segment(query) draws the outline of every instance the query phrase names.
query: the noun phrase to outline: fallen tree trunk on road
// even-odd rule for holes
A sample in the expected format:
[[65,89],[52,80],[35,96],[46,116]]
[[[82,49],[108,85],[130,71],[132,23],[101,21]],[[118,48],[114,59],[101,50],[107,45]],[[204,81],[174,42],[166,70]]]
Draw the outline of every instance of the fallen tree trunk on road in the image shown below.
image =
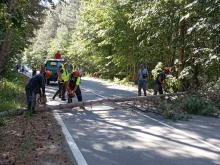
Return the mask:
[[[98,104],[108,103],[112,102],[113,103],[119,102],[136,101],[143,101],[141,102],[154,100],[156,99],[167,96],[168,97],[179,96],[187,94],[187,92],[178,92],[180,93],[175,93],[159,95],[151,95],[134,97],[120,98],[111,98],[98,100],[94,100],[83,102],[79,102],[71,103],[56,105],[49,105],[36,107],[36,111],[47,111],[52,110],[67,109],[71,109],[77,107],[86,106],[90,106]],[[12,110],[1,112],[0,115],[1,116],[11,115],[22,114],[26,109],[23,108],[21,109]]]
[[111,98],[98,100],[94,100],[83,102],[78,102],[65,104],[55,105],[48,105],[45,107],[36,107],[36,110],[42,111],[43,110],[52,110],[67,109],[71,109],[75,107],[87,106],[91,106],[96,104],[100,104],[114,102],[112,103],[118,102],[135,101],[140,101],[151,100],[162,97],[169,96],[167,97],[176,96],[184,95],[188,92],[181,92],[177,93],[167,94],[159,95],[155,95],[141,96],[137,97],[119,98]]

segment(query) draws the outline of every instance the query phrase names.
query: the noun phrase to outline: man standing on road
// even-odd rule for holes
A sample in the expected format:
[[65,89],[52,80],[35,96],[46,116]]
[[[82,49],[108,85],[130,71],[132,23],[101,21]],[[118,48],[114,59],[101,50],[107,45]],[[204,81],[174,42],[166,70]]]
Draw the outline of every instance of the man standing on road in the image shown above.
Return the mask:
[[[64,63],[62,63],[59,67],[57,72],[58,76],[58,89],[52,98],[53,101],[58,94],[60,98],[64,101],[65,101],[65,95],[66,87],[64,83],[64,81],[62,77],[63,71],[65,69],[64,65],[67,64],[67,59],[64,59]],[[62,95],[62,92],[64,92],[64,95]]]
[[141,96],[141,89],[143,89],[144,95],[145,97],[146,95],[147,83],[148,73],[147,68],[146,70],[143,63],[142,65],[141,63],[140,68],[138,71],[138,96]]
[[68,63],[66,62],[65,61],[64,66],[63,68],[61,64],[61,68],[62,67],[59,71],[58,75],[61,80],[63,81],[63,85],[61,93],[62,97],[61,95],[61,101],[65,101],[66,99],[65,100],[65,95],[68,83],[69,78],[68,67]]
[[32,66],[32,77],[36,75],[36,67],[34,66]]
[[170,69],[169,67],[165,67],[163,71],[158,74],[155,81],[154,91],[154,95],[157,95],[157,92],[159,92],[159,94],[163,94],[163,88],[161,87],[168,88],[168,86],[165,79],[166,79],[166,75],[169,74],[169,69]]
[[46,72],[42,73],[44,74],[39,74],[31,78],[30,79],[26,85],[25,88],[27,99],[28,104],[27,109],[29,111],[32,113],[35,111],[36,97],[37,94],[40,94],[41,97],[45,96],[45,79],[49,78],[51,74],[50,73],[46,71]]
[[61,99],[62,91],[63,91],[65,87],[64,86],[64,80],[62,78],[62,72],[61,74],[60,69],[62,69],[62,65],[60,65],[57,72],[58,74],[58,89],[52,98],[53,101],[58,94]]

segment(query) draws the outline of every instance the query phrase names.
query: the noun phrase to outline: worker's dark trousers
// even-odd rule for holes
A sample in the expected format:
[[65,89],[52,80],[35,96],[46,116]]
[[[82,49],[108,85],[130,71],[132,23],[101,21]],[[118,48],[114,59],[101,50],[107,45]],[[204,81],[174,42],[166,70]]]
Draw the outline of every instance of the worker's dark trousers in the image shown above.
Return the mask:
[[55,94],[52,99],[54,100],[55,98],[58,94],[62,94],[62,99],[65,99],[65,96],[66,88],[63,82],[62,83],[58,82],[58,86],[59,88]]
[[35,69],[32,73],[32,77],[36,75],[36,71]]
[[138,83],[138,96],[141,96],[141,90],[143,87],[144,96],[146,96],[147,83],[146,79],[142,80],[139,80]]
[[157,95],[157,92],[159,92],[159,94],[163,94],[163,90],[161,85],[157,84],[155,84],[154,89],[154,95]]
[[28,107],[27,105],[27,110],[31,111],[32,112],[36,111],[35,110],[36,100],[36,94],[28,88],[25,88],[26,92]]

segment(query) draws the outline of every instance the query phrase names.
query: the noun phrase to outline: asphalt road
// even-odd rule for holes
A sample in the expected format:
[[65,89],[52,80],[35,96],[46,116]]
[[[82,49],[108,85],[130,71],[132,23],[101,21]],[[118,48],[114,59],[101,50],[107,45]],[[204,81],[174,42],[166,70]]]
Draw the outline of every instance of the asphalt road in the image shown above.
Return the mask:
[[[54,112],[57,119],[61,125],[69,145],[68,154],[76,164],[81,165],[168,165],[220,165],[220,119],[207,117],[195,116],[188,121],[179,121],[175,122],[165,119],[161,116],[149,113],[145,113],[129,108],[124,108],[113,104],[104,104],[86,108],[85,110],[78,108],[71,110],[58,110]],[[83,101],[100,99],[104,98],[137,96],[137,91],[134,89],[89,79],[85,77],[80,85],[83,96]],[[57,97],[54,102],[51,99],[58,87],[55,82],[46,87],[48,100],[48,104],[66,104],[66,102],[62,102]]]

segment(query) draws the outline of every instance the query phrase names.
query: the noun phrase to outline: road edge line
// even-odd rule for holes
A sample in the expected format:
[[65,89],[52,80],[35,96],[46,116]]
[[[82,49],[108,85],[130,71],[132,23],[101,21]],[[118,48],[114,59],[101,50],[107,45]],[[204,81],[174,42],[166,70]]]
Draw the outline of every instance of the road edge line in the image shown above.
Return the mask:
[[59,114],[56,110],[53,112],[54,116],[58,122],[62,129],[62,131],[69,146],[71,150],[73,155],[75,158],[78,165],[88,165],[85,159],[79,149],[72,137],[64,123]]

